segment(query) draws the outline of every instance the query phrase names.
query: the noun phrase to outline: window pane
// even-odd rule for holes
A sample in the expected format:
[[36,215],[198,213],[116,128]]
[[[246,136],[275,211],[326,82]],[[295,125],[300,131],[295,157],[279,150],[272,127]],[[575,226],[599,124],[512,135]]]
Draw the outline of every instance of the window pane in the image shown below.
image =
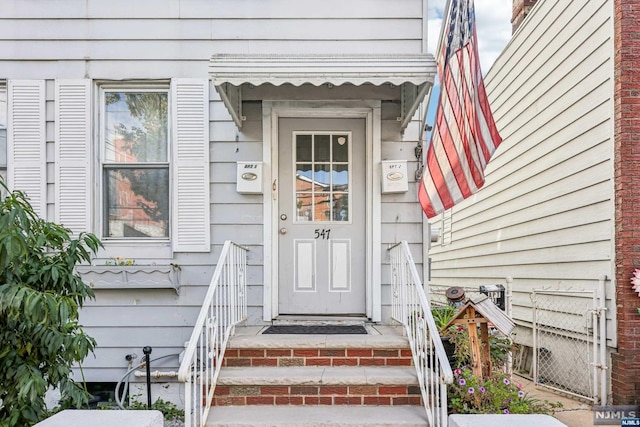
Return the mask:
[[314,186],[317,191],[326,191],[330,185],[330,178],[331,180],[330,171],[330,166],[325,164],[326,165],[320,164],[316,164],[314,167]]
[[312,148],[311,143],[312,139],[311,135],[296,135],[296,162],[312,162]]
[[312,187],[312,164],[297,164],[296,167],[296,191],[310,191]]
[[332,173],[332,191],[348,191],[349,189],[348,185],[349,179],[348,165],[334,165]]
[[106,215],[104,237],[129,238],[153,237],[160,238],[165,238],[169,236],[168,226],[169,210],[169,168],[126,169],[105,169],[105,195]]
[[348,135],[335,135],[331,138],[333,138],[333,162],[348,162],[348,147],[349,149]]
[[349,212],[348,193],[333,193],[333,221],[349,221]]
[[312,215],[313,197],[312,193],[296,193],[296,221],[313,221]]
[[105,161],[110,162],[168,162],[168,94],[164,92],[105,92]]
[[314,203],[314,221],[331,221],[331,204],[330,202],[331,198],[330,193],[316,193]]
[[331,150],[330,141],[330,135],[315,135],[314,140],[314,162],[328,162],[331,160],[330,155],[330,148]]

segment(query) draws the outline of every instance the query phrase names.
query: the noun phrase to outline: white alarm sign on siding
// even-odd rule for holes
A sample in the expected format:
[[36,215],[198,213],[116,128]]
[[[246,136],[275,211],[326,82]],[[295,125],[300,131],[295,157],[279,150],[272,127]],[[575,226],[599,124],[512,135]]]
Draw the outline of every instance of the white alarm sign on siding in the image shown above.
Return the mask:
[[382,194],[393,193],[400,193],[408,191],[407,160],[384,160],[382,163]]
[[244,194],[262,194],[262,162],[237,162],[237,192]]

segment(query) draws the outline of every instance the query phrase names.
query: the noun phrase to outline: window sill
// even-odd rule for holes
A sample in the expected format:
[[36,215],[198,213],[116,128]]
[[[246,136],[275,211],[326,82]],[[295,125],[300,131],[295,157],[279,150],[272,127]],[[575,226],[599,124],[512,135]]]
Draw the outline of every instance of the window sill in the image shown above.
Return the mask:
[[167,265],[139,265],[125,266],[103,265],[82,265],[75,267],[78,273],[84,282],[94,289],[174,289],[178,294],[180,286],[180,267],[174,264]]

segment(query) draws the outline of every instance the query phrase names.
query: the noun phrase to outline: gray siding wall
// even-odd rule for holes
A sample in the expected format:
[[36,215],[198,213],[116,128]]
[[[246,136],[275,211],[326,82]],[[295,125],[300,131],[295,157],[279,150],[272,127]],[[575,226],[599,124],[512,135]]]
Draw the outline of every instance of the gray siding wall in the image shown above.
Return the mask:
[[[613,43],[612,2],[607,0],[576,0],[560,2],[545,0],[538,3],[484,79],[497,125],[504,140],[488,166],[485,187],[468,200],[453,208],[450,234],[446,233],[430,250],[433,284],[474,286],[493,283],[505,283],[507,276],[513,277],[513,315],[520,325],[530,325],[532,318],[530,292],[534,289],[595,289],[600,275],[607,275],[607,298],[614,298],[613,265]],[[615,304],[609,301],[608,319],[615,319]],[[610,340],[615,340],[614,322],[609,321],[608,333]],[[433,227],[442,227],[441,221],[433,221]]]
[[[135,79],[206,78],[209,58],[215,53],[419,53],[423,45],[422,0],[391,2],[384,0],[329,0],[318,2],[291,0],[238,0],[63,0],[59,1],[5,0],[0,8],[0,79],[46,79],[47,219],[55,218],[56,189],[55,174],[55,79],[129,80]],[[179,353],[189,337],[224,241],[230,239],[249,247],[249,323],[262,324],[263,276],[263,195],[239,195],[235,189],[235,161],[263,160],[261,103],[251,102],[244,105],[246,120],[241,131],[237,130],[215,90],[210,87],[210,175],[211,253],[176,253],[171,261],[181,266],[181,287],[178,295],[172,290],[96,290],[96,299],[87,303],[80,321],[98,342],[95,358],[89,356],[83,367],[87,381],[117,381],[126,370],[125,354],[136,353],[142,358],[142,346],[153,346],[153,357]],[[388,273],[385,248],[401,239],[409,240],[417,262],[422,263],[422,217],[416,201],[417,185],[413,181],[407,194],[382,196],[383,318],[388,318]],[[417,125],[412,124],[402,136],[397,120],[398,106],[392,103],[383,103],[382,158],[414,160],[413,149],[417,135]],[[164,359],[160,366],[176,367],[176,357]],[[153,261],[141,254],[135,257],[138,265]],[[416,163],[412,160],[408,170],[415,171]]]

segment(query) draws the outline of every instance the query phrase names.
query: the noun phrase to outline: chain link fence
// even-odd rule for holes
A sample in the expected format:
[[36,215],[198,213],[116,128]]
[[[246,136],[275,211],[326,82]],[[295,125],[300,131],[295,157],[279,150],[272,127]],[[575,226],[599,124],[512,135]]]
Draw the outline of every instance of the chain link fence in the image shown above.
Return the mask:
[[594,357],[594,342],[597,343],[597,328],[594,328],[594,315],[596,304],[596,295],[594,291],[568,291],[534,290],[532,296],[534,309],[533,322],[533,346],[534,350],[533,369],[534,382],[538,385],[590,400],[595,400],[593,363]]

